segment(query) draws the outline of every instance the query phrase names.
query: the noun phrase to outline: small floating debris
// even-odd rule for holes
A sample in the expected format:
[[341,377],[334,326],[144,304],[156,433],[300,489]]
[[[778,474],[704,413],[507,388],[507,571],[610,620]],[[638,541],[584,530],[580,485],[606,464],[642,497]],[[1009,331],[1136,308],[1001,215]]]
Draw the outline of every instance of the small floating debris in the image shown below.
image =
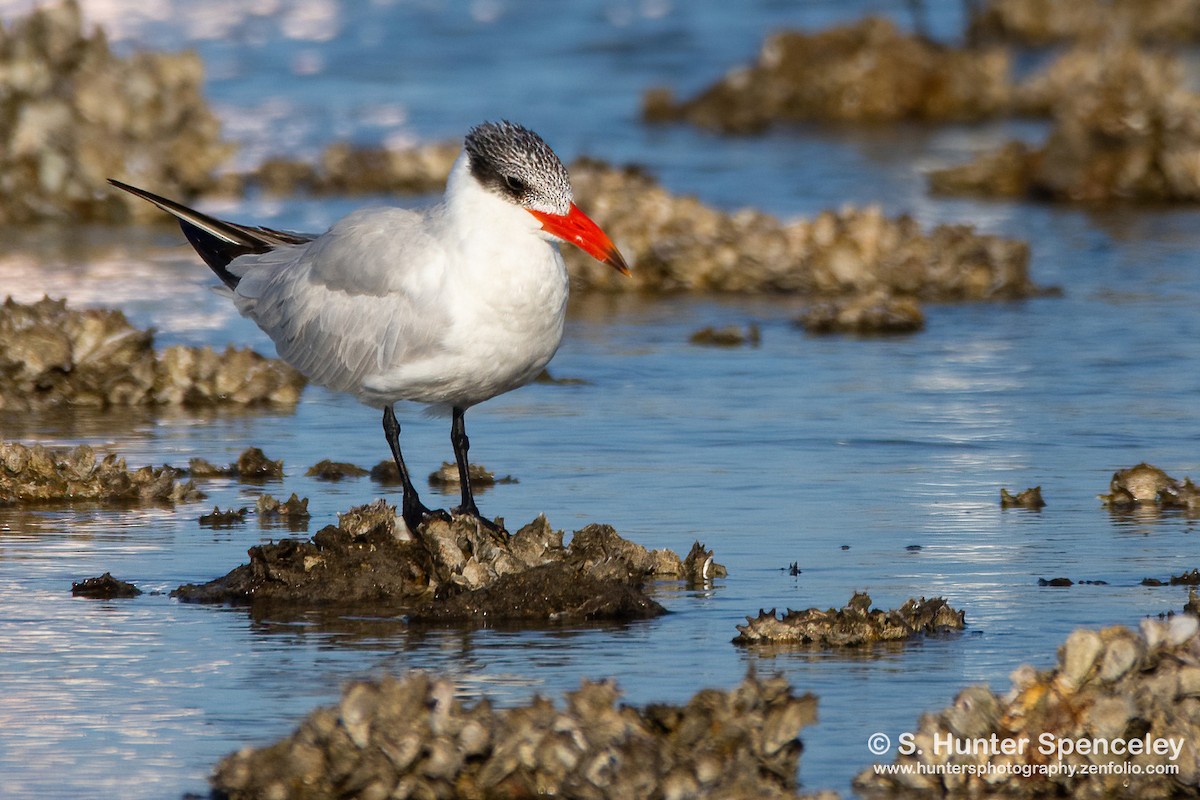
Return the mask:
[[369,474],[369,471],[353,464],[342,462],[336,462],[326,459],[310,467],[305,474],[309,477],[314,477],[319,480],[335,482],[348,478],[356,478]]
[[802,611],[789,610],[780,617],[773,608],[770,612],[760,611],[757,617],[747,617],[747,624],[736,626],[740,634],[733,640],[735,644],[799,644],[826,647],[852,647],[878,642],[903,640],[917,636],[962,630],[965,626],[965,613],[951,608],[944,598],[910,599],[898,609],[886,611],[870,608],[872,600],[867,593],[856,592],[844,608],[824,610],[813,608]]
[[73,582],[71,592],[73,596],[91,599],[104,599],[131,598],[141,595],[142,591],[132,584],[116,578],[106,571],[102,576],[89,578],[81,582]]
[[211,780],[217,794],[234,798],[269,797],[326,798],[345,795],[347,776],[353,775],[355,797],[524,797],[553,796],[619,800],[647,797],[737,797],[782,800],[798,798],[797,774],[801,751],[800,730],[816,721],[817,698],[810,694],[797,696],[783,677],[761,679],[751,676],[731,691],[704,689],[684,705],[657,703],[640,708],[617,703],[621,694],[613,681],[584,681],[578,690],[567,693],[562,707],[541,696],[514,708],[498,708],[486,698],[468,706],[458,698],[454,681],[415,671],[402,677],[349,683],[337,705],[312,711],[292,734],[265,748],[245,748],[222,759]]
[[1005,488],[1000,488],[1000,500],[1001,508],[1023,508],[1031,510],[1039,510],[1047,505],[1042,497],[1040,485],[1023,490],[1014,496]]
[[181,471],[168,466],[155,468],[147,466],[133,471],[128,470],[124,459],[112,454],[99,457],[92,447],[83,445],[72,448],[47,448],[39,444],[31,446],[0,441],[0,505],[56,503],[83,501],[161,503],[169,504],[191,502],[205,497],[190,480],[180,484]]
[[[1200,772],[1200,750],[1196,745],[1200,728],[1199,619],[1191,614],[1180,614],[1165,622],[1144,618],[1137,633],[1123,626],[1074,630],[1059,649],[1056,668],[1042,671],[1026,664],[1012,673],[1012,689],[1000,695],[983,685],[965,688],[948,708],[920,716],[913,731],[914,749],[896,754],[896,771],[868,767],[854,779],[854,788],[871,794],[917,792],[926,797],[1094,797],[1156,798],[1192,795]],[[1095,765],[1089,769],[1066,770],[1071,764]],[[934,742],[951,742],[952,753]]]
[[[472,487],[476,489],[493,486],[497,484],[514,484],[519,482],[517,478],[507,475],[497,478],[495,474],[479,464],[468,464],[468,473]],[[449,488],[456,489],[460,484],[460,478],[457,465],[449,462],[443,462],[438,470],[431,473],[428,477],[429,484],[436,488]]]
[[757,324],[752,323],[743,328],[737,325],[730,325],[719,328],[707,327],[698,330],[690,335],[689,342],[695,345],[715,347],[738,347],[747,345],[755,347],[761,345],[761,331]]

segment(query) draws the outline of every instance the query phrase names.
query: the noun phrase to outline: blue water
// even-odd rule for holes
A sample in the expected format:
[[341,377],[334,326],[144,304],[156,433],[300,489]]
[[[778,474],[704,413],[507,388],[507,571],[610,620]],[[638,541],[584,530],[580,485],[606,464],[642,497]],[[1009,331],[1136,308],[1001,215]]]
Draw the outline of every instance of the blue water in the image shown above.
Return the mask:
[[[1034,280],[1066,293],[1019,303],[927,307],[927,331],[899,339],[812,338],[791,325],[800,303],[778,298],[580,298],[551,372],[585,384],[531,386],[470,411],[473,459],[520,480],[480,495],[482,509],[519,525],[541,512],[566,531],[603,521],[641,544],[684,551],[699,538],[731,573],[708,591],[657,590],[671,615],[639,625],[547,631],[407,632],[396,619],[256,619],[243,610],[185,606],[167,598],[172,587],[225,574],[253,544],[288,534],[256,523],[216,532],[196,522],[210,507],[250,505],[261,488],[211,480],[204,504],[121,512],[94,508],[0,512],[0,772],[5,796],[168,798],[199,791],[222,754],[284,735],[314,706],[333,701],[345,679],[424,668],[455,676],[463,695],[519,703],[536,691],[556,698],[586,678],[616,677],[628,702],[684,701],[702,687],[732,688],[749,669],[784,673],[798,690],[819,694],[819,724],[804,731],[803,786],[847,791],[850,777],[871,762],[867,736],[912,730],[920,713],[946,706],[961,687],[985,681],[1002,692],[1018,664],[1051,665],[1065,635],[1079,625],[1129,624],[1184,604],[1185,591],[1138,584],[1200,566],[1195,522],[1181,516],[1110,517],[1097,500],[1113,471],[1147,459],[1178,477],[1200,474],[1197,397],[1200,392],[1200,230],[1194,210],[1079,211],[1027,204],[950,201],[927,196],[922,171],[1015,136],[1039,139],[1039,123],[859,129],[800,127],[741,140],[637,122],[641,91],[665,83],[686,94],[754,54],[765,32],[784,23],[816,28],[903,3],[614,0],[551,5],[531,2],[83,3],[120,47],[196,47],[210,67],[209,93],[248,164],[273,151],[308,156],[335,137],[370,142],[451,138],[482,118],[507,117],[535,127],[568,159],[580,154],[645,165],[669,188],[727,209],[750,206],[787,218],[855,202],[913,214],[925,225],[960,221],[1032,243]],[[102,446],[140,463],[228,462],[252,444],[285,461],[287,477],[265,491],[310,497],[311,534],[350,507],[386,494],[366,478],[325,485],[302,475],[322,457],[370,466],[387,457],[375,411],[311,387],[294,414],[172,411],[0,416],[4,439]],[[270,353],[270,342],[208,290],[210,276],[171,230],[14,230],[0,253],[0,290],[30,302],[46,292],[81,305],[116,305],[167,343],[248,344]],[[884,608],[914,596],[943,595],[967,614],[967,634],[867,654],[745,651],[730,644],[737,624],[760,608],[839,606],[863,588]],[[207,206],[248,221],[317,230],[362,201],[250,199]],[[406,453],[420,475],[449,459],[448,421],[404,413]],[[761,347],[714,351],[686,343],[697,327],[752,322],[762,327]],[[107,571],[150,592],[131,602],[73,600],[69,583]],[[1040,484],[1049,505],[1040,513],[999,509],[998,492]],[[950,39],[960,27],[960,2],[929,3],[934,31]],[[1107,580],[1108,584],[1039,589],[1038,577]]]

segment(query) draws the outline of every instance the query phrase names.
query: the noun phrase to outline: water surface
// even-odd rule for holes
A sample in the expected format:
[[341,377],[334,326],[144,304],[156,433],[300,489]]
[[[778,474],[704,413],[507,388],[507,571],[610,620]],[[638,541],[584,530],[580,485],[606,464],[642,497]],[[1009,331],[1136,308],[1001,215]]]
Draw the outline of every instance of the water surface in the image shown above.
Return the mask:
[[[1184,604],[1186,591],[1138,584],[1199,567],[1196,522],[1180,515],[1112,517],[1097,502],[1113,471],[1147,459],[1178,477],[1200,473],[1195,397],[1200,389],[1198,230],[1194,210],[1119,210],[1102,214],[1032,205],[928,198],[920,171],[1014,135],[1038,139],[1039,125],[788,129],[745,140],[637,123],[640,91],[661,83],[692,90],[755,52],[764,32],[786,21],[816,28],[890,3],[585,2],[553,16],[525,2],[225,3],[221,4],[85,2],[90,16],[112,28],[117,46],[196,46],[210,66],[209,92],[249,163],[267,151],[309,155],[333,137],[375,141],[450,137],[483,118],[506,116],[537,128],[568,158],[582,153],[645,164],[670,188],[727,209],[751,205],[786,218],[852,202],[913,214],[925,225],[963,221],[1032,243],[1034,279],[1065,294],[1017,303],[929,307],[927,331],[898,339],[812,338],[794,327],[797,300],[750,298],[584,298],[575,304],[553,374],[583,383],[529,386],[469,412],[473,459],[520,480],[480,495],[481,508],[519,526],[541,512],[566,531],[603,521],[642,545],[686,551],[699,538],[731,572],[709,590],[656,589],[671,615],[628,626],[527,631],[410,631],[390,617],[259,619],[243,610],[180,605],[166,595],[176,586],[225,574],[254,544],[290,534],[256,524],[213,532],[196,521],[213,506],[252,505],[258,491],[310,497],[311,534],[351,506],[394,494],[364,479],[325,485],[302,474],[323,457],[370,467],[387,456],[376,411],[313,387],[293,412],[129,412],[0,416],[3,438],[51,444],[91,443],[141,463],[229,462],[250,444],[285,462],[286,479],[263,487],[209,480],[205,503],[125,512],[96,507],[0,512],[0,763],[8,795],[164,798],[200,791],[219,756],[281,736],[350,678],[427,669],[454,676],[464,697],[521,703],[536,691],[556,698],[586,678],[616,678],[629,702],[684,701],[702,687],[732,688],[750,669],[784,673],[798,690],[819,694],[820,723],[804,732],[803,785],[847,791],[850,777],[870,762],[868,735],[912,730],[921,712],[946,706],[961,687],[983,681],[1002,691],[1018,664],[1052,665],[1056,648],[1073,627],[1130,624]],[[269,354],[270,342],[207,288],[213,281],[173,230],[31,229],[5,235],[0,287],[27,302],[48,293],[82,306],[114,305],[158,332],[158,344],[249,344]],[[744,651],[731,645],[737,623],[760,608],[840,607],[854,590],[868,590],[880,608],[941,594],[967,613],[967,633],[864,654]],[[359,202],[251,198],[208,208],[255,222],[317,231]],[[419,475],[450,459],[447,420],[402,413],[406,454]],[[762,328],[762,346],[721,351],[687,344],[697,327],[753,322]],[[70,583],[108,570],[150,592],[133,601],[73,600]],[[1040,513],[999,509],[998,491],[1040,484],[1049,505]],[[960,3],[931,3],[935,28],[947,37],[957,30]],[[1039,589],[1038,577],[1101,580],[1108,584]]]

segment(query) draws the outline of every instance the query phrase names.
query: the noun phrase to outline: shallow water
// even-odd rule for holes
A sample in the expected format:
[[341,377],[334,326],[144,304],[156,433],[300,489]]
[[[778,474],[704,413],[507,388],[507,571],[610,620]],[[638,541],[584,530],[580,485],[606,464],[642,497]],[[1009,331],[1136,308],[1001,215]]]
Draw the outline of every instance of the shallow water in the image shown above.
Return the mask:
[[[4,439],[104,446],[140,463],[228,462],[252,444],[285,461],[287,479],[259,487],[209,480],[207,501],[174,509],[0,511],[0,759],[5,796],[173,797],[200,790],[220,755],[285,734],[314,706],[332,701],[345,679],[422,668],[454,675],[464,696],[518,703],[537,691],[557,698],[584,678],[615,677],[629,702],[684,701],[701,687],[733,687],[749,669],[785,673],[797,689],[819,694],[820,723],[804,731],[803,786],[847,791],[850,777],[872,761],[866,737],[912,730],[921,711],[944,707],[961,687],[983,681],[1002,691],[1018,664],[1050,665],[1064,636],[1077,625],[1131,624],[1185,603],[1186,590],[1138,583],[1198,567],[1197,523],[1182,516],[1112,517],[1096,500],[1114,470],[1147,460],[1178,476],[1200,473],[1196,399],[1200,386],[1200,235],[1193,211],[1123,210],[1100,214],[1030,205],[936,200],[925,195],[921,170],[1014,135],[1037,138],[1039,125],[1005,123],[977,127],[789,130],[733,141],[679,128],[647,129],[636,122],[639,93],[650,84],[695,88],[755,50],[764,32],[784,20],[818,26],[885,4],[671,2],[664,0],[578,3],[557,18],[518,2],[232,3],[199,17],[167,1],[85,4],[121,45],[197,46],[212,68],[211,95],[250,159],[273,148],[304,155],[336,135],[363,139],[448,136],[485,117],[508,116],[536,127],[568,158],[580,153],[644,163],[670,188],[727,208],[750,205],[787,217],[855,201],[914,214],[924,224],[965,221],[1032,243],[1034,280],[1066,293],[1020,303],[930,307],[926,332],[898,339],[811,338],[793,326],[795,300],[735,298],[590,298],[577,302],[552,373],[584,384],[531,386],[470,411],[473,458],[520,481],[481,494],[481,508],[519,526],[541,512],[566,531],[603,521],[641,544],[684,551],[699,538],[731,572],[710,591],[656,590],[671,615],[631,626],[523,631],[408,631],[395,619],[256,619],[243,610],[182,606],[166,596],[176,586],[225,574],[253,544],[289,534],[256,523],[214,532],[196,521],[213,506],[251,505],[259,491],[310,497],[311,534],[346,509],[387,493],[365,478],[327,485],[302,476],[322,457],[371,466],[387,456],[375,411],[311,387],[294,413],[186,412],[0,416]],[[249,344],[270,353],[269,341],[207,288],[212,281],[171,229],[130,231],[35,229],[5,234],[0,287],[27,302],[49,293],[82,305],[116,305],[167,343]],[[965,635],[861,654],[745,651],[730,644],[737,623],[762,607],[840,606],[859,588],[885,608],[915,596],[943,595],[968,615]],[[359,202],[250,200],[209,208],[266,224],[317,230]],[[402,413],[406,453],[420,475],[450,458],[447,420]],[[687,344],[695,328],[754,321],[762,327],[762,346],[721,351]],[[69,584],[108,570],[149,592],[134,601],[73,600]],[[1040,513],[999,509],[998,491],[1040,484],[1049,505]],[[937,31],[955,31],[960,3],[932,4]],[[1108,584],[1039,589],[1038,577],[1104,580]],[[290,24],[252,12],[281,5]]]

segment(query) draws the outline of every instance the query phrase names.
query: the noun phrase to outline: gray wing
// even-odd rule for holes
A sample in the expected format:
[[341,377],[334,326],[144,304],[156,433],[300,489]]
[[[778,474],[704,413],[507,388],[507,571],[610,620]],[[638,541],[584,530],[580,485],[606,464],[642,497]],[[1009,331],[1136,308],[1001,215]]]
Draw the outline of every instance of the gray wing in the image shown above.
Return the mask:
[[230,263],[230,270],[242,275],[233,295],[240,312],[254,320],[274,341],[279,355],[313,381],[332,389],[362,394],[364,381],[437,353],[450,321],[449,311],[436,301],[445,276],[446,253],[429,231],[431,217],[399,209],[368,209],[348,216],[314,241],[293,245],[280,245],[265,253],[244,255]]

